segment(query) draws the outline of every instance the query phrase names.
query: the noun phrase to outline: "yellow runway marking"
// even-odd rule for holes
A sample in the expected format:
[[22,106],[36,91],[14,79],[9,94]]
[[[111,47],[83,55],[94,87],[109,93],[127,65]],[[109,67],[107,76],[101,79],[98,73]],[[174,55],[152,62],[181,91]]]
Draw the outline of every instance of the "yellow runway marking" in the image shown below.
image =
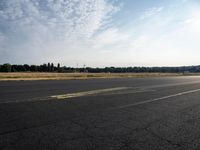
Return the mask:
[[115,87],[117,88],[112,88],[104,89],[94,90],[82,92],[72,93],[60,95],[49,96],[52,98],[61,99],[65,99],[79,97],[91,95],[104,93],[109,92],[118,91],[123,90],[130,89],[133,87]]

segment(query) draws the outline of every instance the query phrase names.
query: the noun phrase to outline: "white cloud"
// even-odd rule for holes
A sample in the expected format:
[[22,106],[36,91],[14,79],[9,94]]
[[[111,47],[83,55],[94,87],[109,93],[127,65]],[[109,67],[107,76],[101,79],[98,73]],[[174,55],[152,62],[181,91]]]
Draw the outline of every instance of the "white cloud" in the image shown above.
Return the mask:
[[196,34],[199,34],[200,32],[200,27],[199,29],[200,25],[200,11],[194,11],[187,19],[183,21],[183,26],[184,30],[187,30]]
[[[69,55],[71,50],[76,51],[80,53],[84,51],[85,46],[89,46],[88,41],[91,41],[95,33],[100,30],[103,25],[108,24],[113,14],[120,9],[111,3],[106,0],[41,0],[13,0],[1,0],[0,5],[0,31],[4,30],[3,36],[7,38],[9,42],[7,44],[8,47],[7,52],[11,51],[17,55],[14,56],[23,55],[23,53],[28,53],[33,56],[32,59],[38,59],[33,57],[37,54],[41,56],[37,58],[40,59],[40,57],[42,62],[44,57],[45,58],[53,55],[59,58],[58,53],[64,55]],[[10,56],[5,56],[7,60],[11,60]],[[20,58],[15,57],[17,62]],[[26,59],[25,55],[23,59]],[[2,47],[0,47],[1,52]]]
[[146,19],[155,15],[156,15],[161,12],[164,8],[165,7],[151,7],[153,8],[148,8],[143,14],[140,18],[141,19]]
[[200,53],[199,51],[200,47],[199,45],[200,33],[200,14],[199,7],[191,5],[191,7],[187,6],[187,12],[183,9],[175,10],[176,13],[172,13],[176,7],[165,8],[165,12],[164,10],[157,15],[146,18],[140,22],[142,24],[137,24],[134,26],[136,35],[134,37],[130,45],[127,57],[125,57],[129,60],[134,57],[136,62],[139,64],[142,64],[150,66],[156,66],[154,65],[163,66],[167,66],[190,65],[199,65],[200,61],[198,57]]
[[115,28],[110,28],[108,29],[103,32],[102,32],[94,37],[93,43],[95,48],[99,48],[99,49],[108,47],[109,46],[114,46],[121,44],[125,44],[126,41],[126,44],[128,39],[129,41],[129,35],[126,33],[121,32],[123,31],[119,31],[119,29]]
[[[66,1],[62,0],[52,1],[54,0],[46,0],[42,1],[36,0],[37,1],[25,0],[19,0],[11,1],[13,0],[9,0],[1,2],[4,6],[3,10],[1,10],[1,18],[6,21],[10,21],[9,24],[17,25],[23,28],[26,26],[32,31],[35,27],[37,30],[43,28],[42,32],[46,31],[47,32],[52,32],[52,34],[60,33],[62,37],[68,39],[71,37],[75,38],[80,37],[91,37],[104,23],[109,17],[109,14],[115,10],[116,8],[104,0],[89,0],[85,1],[67,0]],[[35,25],[33,26],[30,25]]]

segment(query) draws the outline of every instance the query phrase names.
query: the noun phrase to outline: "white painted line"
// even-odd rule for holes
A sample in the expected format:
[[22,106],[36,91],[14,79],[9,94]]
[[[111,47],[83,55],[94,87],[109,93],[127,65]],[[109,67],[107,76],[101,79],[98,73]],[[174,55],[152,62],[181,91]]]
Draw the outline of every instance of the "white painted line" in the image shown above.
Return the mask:
[[88,91],[73,93],[59,95],[49,96],[52,98],[61,99],[65,99],[79,97],[91,95],[103,93],[117,91],[129,89],[133,88],[131,87],[117,87],[115,88],[102,89],[96,90]]
[[199,92],[200,90],[200,89],[195,89],[197,90],[193,90],[182,92],[175,94],[162,97],[154,99],[147,100],[145,101],[139,102],[132,104],[125,105],[115,108],[112,109],[119,109],[126,108],[130,107],[144,104],[148,103],[152,103],[153,102],[162,100],[170,98],[177,97],[183,95],[191,94],[192,93]]
[[106,93],[100,94],[103,95],[116,95],[129,94],[143,93],[146,92],[154,92],[157,90],[147,89],[132,89],[134,90],[129,90],[117,91]]

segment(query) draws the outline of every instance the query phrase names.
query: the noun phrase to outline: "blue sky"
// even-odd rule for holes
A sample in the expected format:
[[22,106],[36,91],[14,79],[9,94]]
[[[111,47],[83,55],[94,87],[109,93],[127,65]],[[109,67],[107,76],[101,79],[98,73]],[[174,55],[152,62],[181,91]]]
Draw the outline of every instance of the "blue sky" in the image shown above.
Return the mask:
[[84,65],[94,67],[117,66],[171,66],[200,65],[200,47],[199,43],[200,35],[200,2],[197,0],[86,0],[0,0],[0,63],[11,63],[22,64],[26,63],[31,64],[39,64],[49,62],[59,62],[63,65],[70,66]]

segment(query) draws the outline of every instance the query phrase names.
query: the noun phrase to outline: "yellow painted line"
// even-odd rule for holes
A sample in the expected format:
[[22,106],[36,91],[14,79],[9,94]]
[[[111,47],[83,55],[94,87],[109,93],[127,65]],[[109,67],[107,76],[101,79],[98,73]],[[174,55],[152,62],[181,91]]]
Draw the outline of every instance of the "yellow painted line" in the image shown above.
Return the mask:
[[118,87],[114,88],[110,88],[104,89],[94,90],[82,92],[72,93],[60,95],[49,96],[52,98],[61,99],[65,99],[78,97],[87,96],[91,95],[104,93],[109,92],[124,90],[132,88],[133,87]]

